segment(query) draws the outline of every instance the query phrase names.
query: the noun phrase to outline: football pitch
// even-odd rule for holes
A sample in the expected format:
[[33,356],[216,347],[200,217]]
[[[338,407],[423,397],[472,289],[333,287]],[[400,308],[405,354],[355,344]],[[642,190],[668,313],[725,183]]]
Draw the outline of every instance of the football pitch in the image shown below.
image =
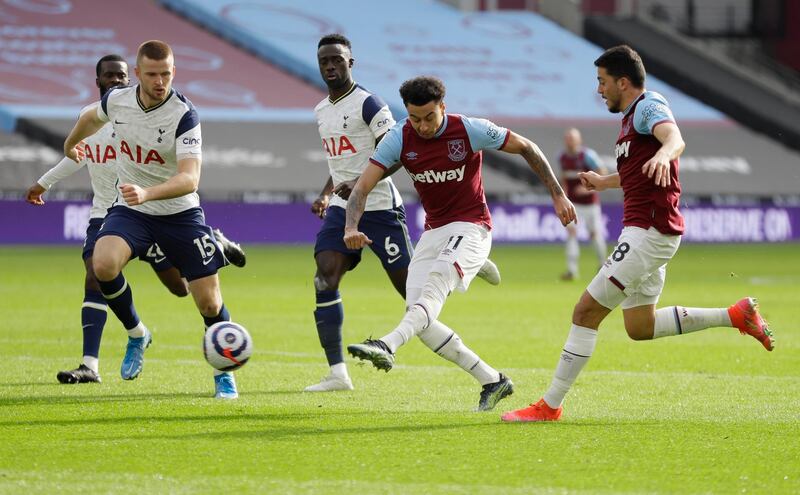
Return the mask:
[[[627,339],[618,310],[604,323],[594,355],[567,399],[562,422],[543,424],[501,424],[499,413],[537,401],[548,385],[568,331],[572,307],[589,280],[595,262],[584,249],[581,280],[558,282],[564,264],[561,246],[495,246],[492,255],[505,277],[498,288],[476,279],[468,293],[451,296],[441,317],[485,360],[514,379],[515,393],[488,413],[473,413],[481,389],[471,377],[415,340],[398,352],[396,368],[387,374],[347,358],[356,390],[329,394],[303,394],[302,389],[328,373],[311,316],[314,306],[312,247],[248,247],[248,265],[245,269],[227,268],[221,274],[223,295],[234,320],[248,328],[255,341],[255,355],[237,375],[240,398],[232,402],[214,401],[211,370],[201,356],[202,321],[190,299],[171,296],[145,264],[134,260],[126,271],[140,315],[155,335],[140,378],[127,383],[118,376],[127,335],[110,313],[99,358],[103,384],[58,385],[55,372],[78,366],[81,354],[80,307],[84,291],[79,246],[60,248],[26,247],[0,248],[0,493],[379,493],[383,494],[680,493],[800,493],[800,246],[795,245],[683,246],[670,265],[661,305],[725,307],[745,295],[756,296],[777,337],[777,349],[769,354],[755,340],[730,329],[716,329],[647,343]],[[399,321],[404,308],[372,254],[365,254],[361,266],[344,279],[345,344],[385,334]]]

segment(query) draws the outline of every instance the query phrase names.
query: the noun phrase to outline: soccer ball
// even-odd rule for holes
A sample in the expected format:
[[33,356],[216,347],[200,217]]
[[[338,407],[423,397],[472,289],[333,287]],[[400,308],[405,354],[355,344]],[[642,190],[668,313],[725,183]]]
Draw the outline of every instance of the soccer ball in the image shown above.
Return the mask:
[[232,371],[242,367],[249,359],[253,350],[252,340],[247,330],[239,324],[229,321],[214,323],[205,332],[203,344],[203,349],[206,360],[213,368],[222,371]]

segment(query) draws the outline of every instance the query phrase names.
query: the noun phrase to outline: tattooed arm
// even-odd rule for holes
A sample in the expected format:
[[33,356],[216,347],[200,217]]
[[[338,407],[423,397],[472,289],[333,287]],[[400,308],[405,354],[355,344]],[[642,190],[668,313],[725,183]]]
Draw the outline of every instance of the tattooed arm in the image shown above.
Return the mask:
[[551,194],[555,211],[564,226],[576,219],[575,209],[571,202],[567,199],[561,186],[556,178],[548,161],[538,146],[528,139],[509,130],[508,140],[500,150],[509,153],[522,155],[530,167],[534,171]]
[[359,249],[373,242],[366,235],[358,230],[358,225],[365,208],[368,195],[379,181],[383,178],[384,172],[383,168],[370,163],[362,173],[351,192],[347,203],[346,212],[346,222],[344,232],[344,242],[349,249]]

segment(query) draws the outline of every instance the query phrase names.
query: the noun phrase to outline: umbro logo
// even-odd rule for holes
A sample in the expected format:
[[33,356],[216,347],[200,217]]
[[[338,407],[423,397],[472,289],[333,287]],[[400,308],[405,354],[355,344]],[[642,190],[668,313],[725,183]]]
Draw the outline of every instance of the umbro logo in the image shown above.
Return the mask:
[[418,158],[418,153],[412,151],[405,154],[406,158],[409,160],[414,160]]
[[129,124],[126,122],[122,122],[116,119],[114,120],[114,124],[120,125]]

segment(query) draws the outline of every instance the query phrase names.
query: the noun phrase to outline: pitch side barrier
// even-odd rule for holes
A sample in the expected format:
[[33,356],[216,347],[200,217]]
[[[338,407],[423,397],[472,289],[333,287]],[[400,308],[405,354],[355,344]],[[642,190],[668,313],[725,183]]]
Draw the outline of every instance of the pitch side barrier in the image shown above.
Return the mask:
[[[699,205],[682,209],[687,224],[684,242],[721,243],[767,243],[800,241],[800,206],[748,206],[744,207]],[[256,204],[204,202],[205,217],[210,224],[222,227],[228,236],[244,243],[312,244],[319,228],[319,219],[312,215],[307,204]],[[88,222],[90,206],[89,202],[66,202],[50,201],[46,207],[36,208],[21,201],[0,200],[0,221],[4,227],[0,232],[0,244],[80,244],[83,240]],[[490,205],[493,219],[493,241],[500,243],[562,243],[567,233],[549,205],[494,203]],[[620,204],[603,204],[602,209],[603,224],[609,239],[616,239],[620,233],[622,208]],[[424,213],[419,204],[408,204],[407,209],[409,230],[412,240],[417,240],[423,231]],[[271,225],[281,225],[281,228],[267,228]],[[581,231],[580,236],[585,239],[586,233]]]

